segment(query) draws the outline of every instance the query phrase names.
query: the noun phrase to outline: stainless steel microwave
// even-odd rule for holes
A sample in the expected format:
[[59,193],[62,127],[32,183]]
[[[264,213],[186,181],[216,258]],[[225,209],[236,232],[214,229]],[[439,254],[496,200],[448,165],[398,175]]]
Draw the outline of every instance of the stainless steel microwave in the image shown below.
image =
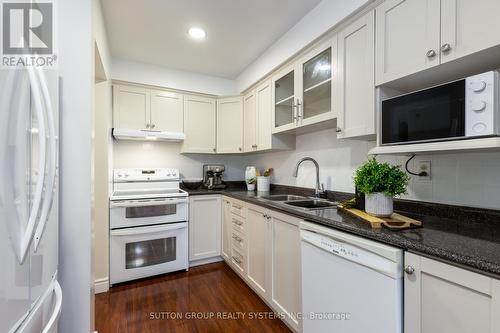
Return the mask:
[[499,81],[500,73],[496,71],[492,71],[426,89],[399,96],[382,101],[381,114],[381,145],[391,145],[426,142],[455,140],[498,135],[500,127],[499,106]]

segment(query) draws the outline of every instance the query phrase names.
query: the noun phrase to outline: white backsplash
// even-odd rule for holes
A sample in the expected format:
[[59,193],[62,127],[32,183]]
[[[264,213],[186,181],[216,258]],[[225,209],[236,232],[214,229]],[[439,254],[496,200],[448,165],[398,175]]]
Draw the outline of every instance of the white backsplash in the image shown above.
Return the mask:
[[[337,140],[334,129],[296,136],[296,150],[290,151],[262,153],[245,155],[226,155],[180,154],[180,144],[170,143],[119,141],[114,143],[114,168],[137,167],[176,167],[180,169],[183,177],[201,177],[203,163],[221,163],[226,165],[225,180],[243,180],[246,165],[254,165],[262,170],[271,167],[275,169],[271,183],[312,188],[315,184],[315,169],[312,163],[306,161],[301,165],[297,179],[291,176],[298,160],[303,157],[308,156],[315,158],[320,166],[320,181],[325,185],[325,189],[346,192],[354,192],[352,177],[355,169],[368,158],[367,153],[376,143],[356,140]],[[432,177],[430,181],[422,181],[412,176],[407,194],[404,198],[423,201],[497,209],[500,209],[500,152],[484,152],[482,153],[440,154],[417,156],[410,164],[411,171],[417,171],[416,166],[419,160],[432,161]],[[409,156],[379,156],[377,160],[384,161],[403,166]]]

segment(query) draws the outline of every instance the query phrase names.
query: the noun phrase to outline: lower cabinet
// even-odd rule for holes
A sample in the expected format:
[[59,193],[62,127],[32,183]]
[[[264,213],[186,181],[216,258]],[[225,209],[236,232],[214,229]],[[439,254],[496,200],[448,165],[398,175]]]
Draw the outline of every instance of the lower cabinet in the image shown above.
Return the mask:
[[272,292],[271,297],[271,303],[278,312],[282,312],[286,315],[284,320],[292,327],[299,331],[300,322],[297,316],[302,309],[301,302],[301,258],[300,235],[299,225],[301,220],[287,215],[271,211],[269,214],[272,228],[271,237],[271,249],[270,253],[271,259]]
[[212,259],[216,260],[221,254],[221,199],[220,195],[202,195],[198,196],[191,196],[189,200],[189,260],[196,265],[196,261],[202,261],[198,263],[204,263]]
[[231,203],[228,199],[224,198],[222,200],[222,224],[221,249],[221,253],[222,257],[226,260],[230,260],[231,254]]
[[410,253],[405,253],[405,289],[404,293],[405,333],[487,333],[500,332],[500,281],[486,276]]
[[[298,319],[298,314],[301,310],[301,292],[300,237],[299,224],[301,220],[291,216],[273,211],[259,206],[240,202],[233,202],[234,199],[223,197],[224,226],[228,231],[223,231],[223,241],[226,236],[232,242],[230,258],[224,257],[226,261],[246,282],[274,311],[280,315],[290,328],[297,332],[301,332],[301,323]],[[233,212],[225,212],[231,208]],[[240,207],[238,211],[234,209]]]

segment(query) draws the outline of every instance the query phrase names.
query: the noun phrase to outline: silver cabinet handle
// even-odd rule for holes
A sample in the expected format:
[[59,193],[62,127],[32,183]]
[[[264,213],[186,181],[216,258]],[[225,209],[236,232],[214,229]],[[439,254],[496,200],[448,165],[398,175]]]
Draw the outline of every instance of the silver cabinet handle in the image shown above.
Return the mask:
[[146,124],[146,128],[149,129],[150,128],[150,124]]
[[155,128],[155,124],[151,124],[151,128]]
[[216,148],[213,148],[213,151],[216,152]]
[[448,43],[446,43],[441,46],[441,51],[444,52],[449,52],[451,49],[451,45]]
[[239,151],[242,151],[242,147],[239,147]]
[[232,238],[241,243],[243,240],[241,237],[234,235],[233,234]]
[[241,226],[243,223],[240,221],[233,219],[233,223],[239,226]]
[[253,147],[251,148],[257,148],[257,145],[255,144],[251,146]]
[[242,260],[240,260],[237,258],[233,256],[232,255],[232,259],[239,264],[243,263],[240,261]]
[[303,112],[302,114],[301,110],[303,111],[302,107],[301,109],[302,104],[300,102],[299,98],[297,98],[297,115],[298,113],[297,117],[299,118],[303,118]]
[[336,131],[336,133],[338,133],[342,132],[342,129],[341,128],[337,128]]
[[426,55],[428,58],[432,58],[436,56],[436,51],[434,50],[431,50],[427,51]]
[[415,270],[413,266],[409,265],[407,266],[406,266],[404,270],[406,274],[410,275],[414,274]]

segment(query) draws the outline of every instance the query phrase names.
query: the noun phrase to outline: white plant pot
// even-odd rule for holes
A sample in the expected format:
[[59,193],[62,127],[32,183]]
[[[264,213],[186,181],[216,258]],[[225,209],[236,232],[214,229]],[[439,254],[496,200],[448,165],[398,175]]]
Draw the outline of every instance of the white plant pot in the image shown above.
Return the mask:
[[393,215],[393,197],[387,195],[383,193],[371,193],[369,194],[365,194],[365,211],[369,214],[373,216],[382,217],[387,217]]

